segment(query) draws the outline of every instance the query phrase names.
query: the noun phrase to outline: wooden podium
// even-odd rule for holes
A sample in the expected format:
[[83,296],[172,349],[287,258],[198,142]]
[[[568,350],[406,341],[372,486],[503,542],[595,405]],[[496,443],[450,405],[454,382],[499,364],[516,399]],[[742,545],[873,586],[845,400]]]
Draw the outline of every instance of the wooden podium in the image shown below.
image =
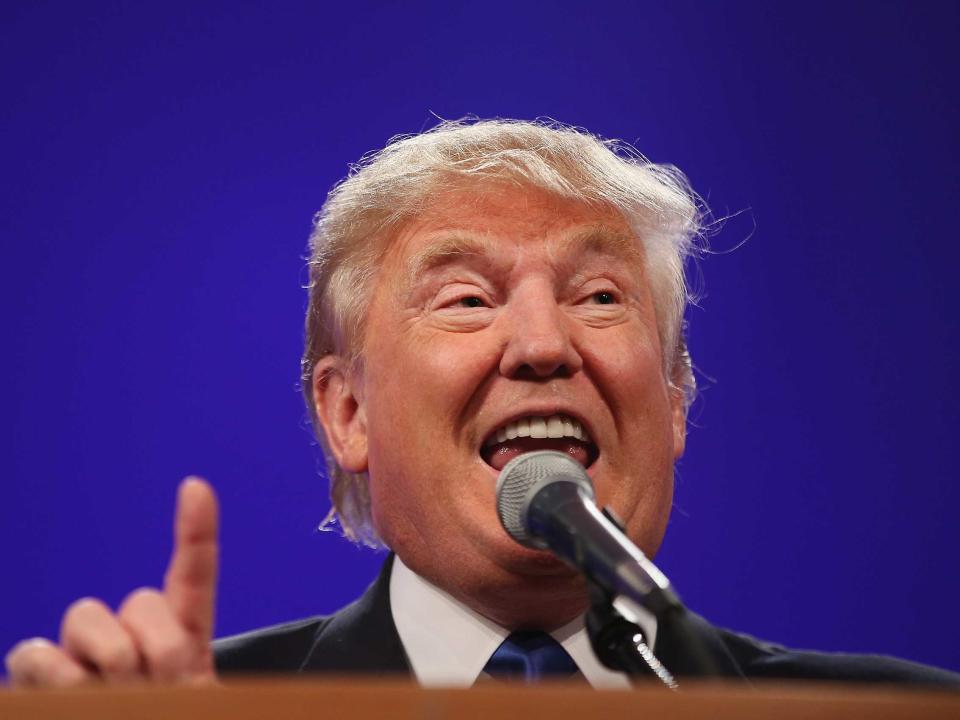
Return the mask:
[[218,687],[188,688],[125,687],[64,690],[0,690],[0,720],[189,720],[193,718],[207,720],[362,720],[366,718],[524,720],[539,718],[582,720],[602,720],[630,717],[646,720],[689,719],[802,719],[867,718],[881,720],[928,718],[960,719],[960,693],[814,684],[739,686],[711,684],[687,684],[677,693],[656,686],[625,691],[596,691],[581,685],[510,686],[492,683],[466,690],[420,688],[406,681],[320,680],[276,680],[252,679],[241,682],[233,681]]

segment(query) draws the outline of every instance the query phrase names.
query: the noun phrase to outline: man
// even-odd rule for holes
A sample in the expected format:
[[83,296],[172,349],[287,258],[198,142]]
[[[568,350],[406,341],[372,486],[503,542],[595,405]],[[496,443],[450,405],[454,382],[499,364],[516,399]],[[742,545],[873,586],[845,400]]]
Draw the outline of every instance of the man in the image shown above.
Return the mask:
[[[671,507],[674,463],[685,448],[685,408],[695,386],[681,328],[687,296],[683,268],[699,231],[699,204],[681,174],[582,131],[539,123],[491,121],[443,124],[426,134],[400,139],[362,163],[327,199],[311,240],[311,284],[302,379],[306,399],[328,459],[334,510],[349,537],[394,551],[379,578],[361,600],[330,618],[314,618],[222,641],[210,648],[216,567],[216,504],[208,485],[191,479],[180,488],[175,551],[162,591],[138,590],[114,613],[96,600],[82,600],[67,609],[59,645],[37,639],[20,644],[7,658],[10,677],[19,684],[69,684],[94,678],[210,681],[218,671],[308,671],[411,672],[423,684],[467,685],[498,671],[496,657],[522,637],[568,661],[567,668],[596,686],[626,686],[627,679],[596,661],[583,626],[588,595],[582,577],[552,556],[517,545],[501,528],[495,513],[494,486],[499,471],[513,456],[545,448],[565,453],[587,468],[601,506],[610,506],[624,521],[627,534],[650,557],[660,546]],[[698,622],[697,634],[724,676],[807,677],[957,683],[952,674],[890,659],[794,653]],[[668,669],[682,677],[690,668],[684,647],[657,642],[656,618],[641,616],[644,634]]]

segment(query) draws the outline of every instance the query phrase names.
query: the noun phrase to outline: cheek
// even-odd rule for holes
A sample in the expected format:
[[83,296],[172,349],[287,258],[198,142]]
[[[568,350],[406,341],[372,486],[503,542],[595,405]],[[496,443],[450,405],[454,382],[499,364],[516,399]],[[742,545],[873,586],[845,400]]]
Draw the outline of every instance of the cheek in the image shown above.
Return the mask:
[[[375,343],[369,350],[370,356],[365,373],[368,379],[365,397],[367,416],[372,498],[381,505],[401,503],[421,491],[427,477],[454,474],[449,469],[452,464],[464,462],[463,449],[467,444],[462,431],[478,390],[483,384],[491,362],[478,350],[484,345],[474,337],[465,335],[419,338],[410,335],[400,341]],[[434,484],[429,494],[442,493],[443,484]]]
[[590,354],[600,390],[612,413],[618,437],[606,457],[609,474],[597,489],[600,504],[609,503],[628,525],[630,535],[648,554],[654,553],[660,544],[672,504],[673,484],[673,416],[668,387],[663,376],[659,346],[646,335],[626,334],[592,346],[604,349]]
[[404,424],[412,433],[428,433],[435,444],[440,439],[435,435],[440,430],[451,431],[460,425],[472,398],[484,384],[489,372],[496,367],[495,354],[487,351],[488,344],[480,334],[423,333],[420,337],[410,337],[407,342],[396,344],[384,351],[380,372],[386,383],[377,392],[388,400],[391,410],[390,422]]
[[[658,344],[650,341],[649,337],[635,333],[626,333],[619,337],[607,336],[598,338],[589,345],[589,365],[593,368],[602,392],[614,413],[634,420],[648,416],[666,417],[670,408],[668,389],[662,370],[662,360]],[[669,422],[664,422],[664,427],[669,429]]]

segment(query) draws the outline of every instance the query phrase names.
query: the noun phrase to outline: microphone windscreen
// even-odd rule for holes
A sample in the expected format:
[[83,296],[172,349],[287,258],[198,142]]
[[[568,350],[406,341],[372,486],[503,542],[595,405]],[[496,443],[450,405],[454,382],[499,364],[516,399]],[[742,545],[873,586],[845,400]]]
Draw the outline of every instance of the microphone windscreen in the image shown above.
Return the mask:
[[509,535],[520,544],[537,549],[546,549],[547,545],[541,540],[531,535],[527,528],[527,517],[531,501],[543,487],[555,482],[572,482],[579,486],[590,499],[594,498],[593,484],[582,466],[564,453],[550,450],[544,450],[521,454],[507,463],[501,471],[496,486],[496,500],[498,516],[502,525]]

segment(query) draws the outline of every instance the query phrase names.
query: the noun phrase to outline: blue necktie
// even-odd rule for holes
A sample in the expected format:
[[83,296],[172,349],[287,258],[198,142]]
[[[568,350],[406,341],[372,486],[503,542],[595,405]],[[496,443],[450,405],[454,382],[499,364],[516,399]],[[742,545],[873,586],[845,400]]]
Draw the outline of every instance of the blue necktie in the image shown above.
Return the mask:
[[560,679],[565,677],[569,677],[578,672],[577,666],[563,647],[548,634],[537,631],[513,632],[496,650],[484,668],[484,672],[499,680],[536,682],[545,677]]

